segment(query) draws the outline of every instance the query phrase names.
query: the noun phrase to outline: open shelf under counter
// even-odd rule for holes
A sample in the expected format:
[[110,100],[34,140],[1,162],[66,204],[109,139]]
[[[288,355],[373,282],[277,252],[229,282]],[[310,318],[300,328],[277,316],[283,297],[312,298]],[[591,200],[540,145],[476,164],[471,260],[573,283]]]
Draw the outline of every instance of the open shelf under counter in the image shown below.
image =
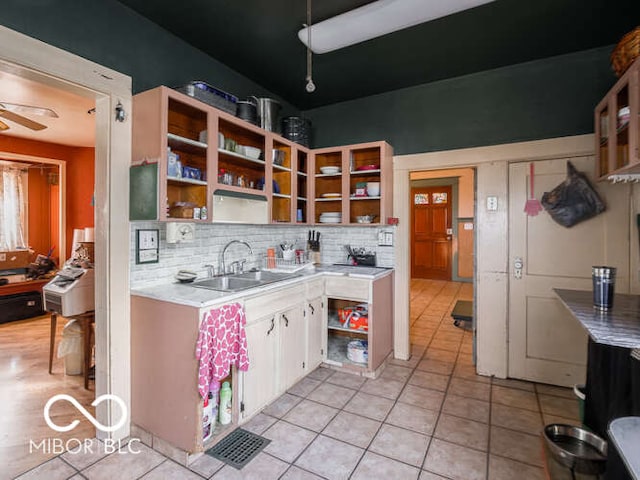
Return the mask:
[[328,329],[331,330],[346,332],[354,334],[358,334],[362,335],[366,337],[368,333],[367,331],[360,329],[355,329],[343,326],[343,324],[337,319],[337,314],[333,313],[329,313],[328,320]]
[[369,366],[365,363],[352,362],[347,356],[347,351],[348,343],[353,340],[362,340],[362,338],[357,336],[352,337],[350,336],[343,336],[329,335],[327,341],[328,341],[327,348],[327,357],[325,361],[327,364],[344,367],[347,366],[351,368],[367,370]]

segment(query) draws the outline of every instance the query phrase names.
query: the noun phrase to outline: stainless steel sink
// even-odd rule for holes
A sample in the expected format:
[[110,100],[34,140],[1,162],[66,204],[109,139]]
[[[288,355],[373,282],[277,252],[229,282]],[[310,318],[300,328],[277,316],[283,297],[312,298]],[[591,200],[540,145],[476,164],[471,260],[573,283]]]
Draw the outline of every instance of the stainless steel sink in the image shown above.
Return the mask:
[[192,286],[200,288],[226,292],[234,292],[277,282],[300,276],[297,274],[275,272],[257,271],[255,272],[248,272],[241,274],[220,276],[194,282]]

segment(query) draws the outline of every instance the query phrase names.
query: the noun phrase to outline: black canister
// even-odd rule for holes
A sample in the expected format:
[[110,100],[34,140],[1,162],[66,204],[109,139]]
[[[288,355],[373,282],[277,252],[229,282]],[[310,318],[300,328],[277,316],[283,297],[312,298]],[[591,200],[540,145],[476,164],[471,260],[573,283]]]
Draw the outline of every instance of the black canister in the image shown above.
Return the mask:
[[236,116],[241,119],[258,126],[257,111],[257,106],[253,101],[249,100],[245,100],[243,101],[238,101],[236,105]]
[[606,311],[613,308],[615,285],[616,268],[605,266],[593,266],[592,269],[593,291],[593,301],[594,307],[598,310]]

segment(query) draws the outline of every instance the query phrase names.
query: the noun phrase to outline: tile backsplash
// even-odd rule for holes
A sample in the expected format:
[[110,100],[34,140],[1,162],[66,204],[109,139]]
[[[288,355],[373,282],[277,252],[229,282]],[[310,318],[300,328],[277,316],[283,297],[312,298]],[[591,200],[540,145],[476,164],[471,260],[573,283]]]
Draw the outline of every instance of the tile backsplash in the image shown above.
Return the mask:
[[[285,241],[296,242],[296,248],[305,249],[309,230],[320,231],[321,257],[322,263],[344,263],[347,259],[347,254],[343,246],[363,247],[377,254],[377,266],[394,267],[394,247],[386,246],[378,246],[378,233],[382,231],[395,233],[395,226],[333,226],[303,226],[214,224],[210,225],[197,224],[194,243],[167,244],[166,239],[166,226],[164,222],[132,222],[131,227],[131,258],[135,259],[136,229],[160,229],[159,263],[135,265],[135,260],[131,263],[130,288],[136,288],[173,282],[175,274],[181,269],[193,270],[201,277],[207,276],[205,264],[219,265],[222,250],[226,244],[232,240],[246,241],[251,245],[256,263],[261,263],[261,257],[265,255],[267,248],[276,246]],[[227,250],[226,259],[227,263],[247,256],[246,246],[234,245]]]

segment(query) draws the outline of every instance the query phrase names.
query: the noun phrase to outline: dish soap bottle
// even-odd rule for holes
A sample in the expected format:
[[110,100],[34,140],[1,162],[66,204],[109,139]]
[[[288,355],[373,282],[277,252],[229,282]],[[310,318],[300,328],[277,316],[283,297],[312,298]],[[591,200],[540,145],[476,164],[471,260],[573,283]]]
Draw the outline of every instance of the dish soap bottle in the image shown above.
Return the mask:
[[232,391],[229,382],[225,381],[222,385],[220,392],[219,417],[219,421],[221,425],[226,425],[231,422],[232,410]]

